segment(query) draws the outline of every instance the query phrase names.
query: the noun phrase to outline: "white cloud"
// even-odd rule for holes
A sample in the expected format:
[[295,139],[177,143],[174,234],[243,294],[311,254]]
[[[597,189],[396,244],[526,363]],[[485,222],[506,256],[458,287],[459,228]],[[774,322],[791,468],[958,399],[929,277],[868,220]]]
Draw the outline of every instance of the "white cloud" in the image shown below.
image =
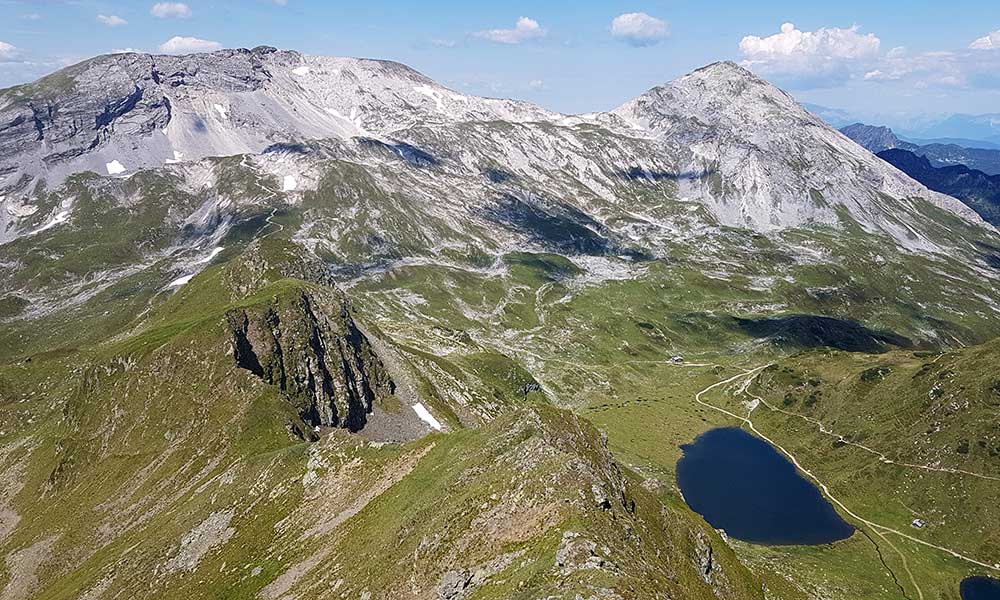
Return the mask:
[[925,52],[912,54],[903,48],[895,48],[881,59],[877,68],[864,74],[864,79],[871,81],[897,81],[912,78],[920,82],[920,87],[925,87],[931,82],[953,84],[961,78],[960,57],[950,52]]
[[529,82],[529,88],[535,91],[540,91],[545,89],[545,84],[543,80],[539,79],[534,79]]
[[96,18],[98,21],[110,27],[114,27],[123,26],[127,24],[127,20],[124,19],[116,15],[105,15],[99,14]]
[[18,52],[17,48],[11,44],[0,41],[0,61],[5,61],[10,60],[14,58]]
[[221,49],[222,45],[218,42],[189,37],[175,36],[159,46],[160,51],[169,54],[180,54],[209,52]]
[[151,9],[151,14],[156,17],[161,18],[187,18],[191,17],[191,10],[186,4],[177,2],[161,2],[153,5]]
[[857,25],[847,28],[821,28],[814,31],[800,31],[791,23],[783,23],[779,33],[767,37],[747,36],[742,39],[739,46],[745,66],[765,75],[773,75],[804,87],[825,85],[839,83],[861,72],[870,71],[869,67],[879,58],[880,39],[873,34],[861,34]]
[[33,21],[42,19],[41,15],[37,13],[28,13],[27,14],[23,14],[20,18],[25,20],[29,20]]
[[626,13],[613,18],[611,26],[611,32],[612,36],[634,46],[649,46],[655,44],[669,36],[669,26],[667,22],[644,13]]
[[517,44],[529,40],[542,38],[547,34],[547,30],[541,27],[538,22],[530,18],[521,16],[516,22],[514,28],[510,29],[493,29],[477,32],[473,35],[477,37],[498,43],[511,44]]
[[970,44],[969,48],[976,50],[987,50],[1000,49],[1000,30],[999,30],[988,33],[987,35],[977,39]]
[[954,51],[935,51],[911,53],[902,48],[895,48],[884,56],[878,63],[877,68],[866,73],[865,80],[876,82],[898,82],[919,89],[937,88],[956,89],[1000,89],[1000,52],[984,52],[979,49],[966,49]]
[[452,40],[437,38],[430,40],[431,45],[436,47],[447,48],[453,48],[457,46],[456,42]]

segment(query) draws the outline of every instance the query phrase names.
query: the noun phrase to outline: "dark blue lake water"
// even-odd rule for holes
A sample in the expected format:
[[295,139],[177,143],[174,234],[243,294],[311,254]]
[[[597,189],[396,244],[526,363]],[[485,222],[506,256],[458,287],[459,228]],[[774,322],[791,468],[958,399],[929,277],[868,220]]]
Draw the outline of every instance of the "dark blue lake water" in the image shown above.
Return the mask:
[[962,600],[1000,600],[1000,580],[981,576],[969,577],[963,580],[960,585],[960,593]]
[[723,529],[733,538],[764,545],[815,545],[829,543],[850,537],[855,529],[840,517],[815,486],[798,473],[793,464],[766,442],[737,427],[711,429],[681,449],[685,452],[676,465],[677,482],[688,505],[706,519],[714,528]]

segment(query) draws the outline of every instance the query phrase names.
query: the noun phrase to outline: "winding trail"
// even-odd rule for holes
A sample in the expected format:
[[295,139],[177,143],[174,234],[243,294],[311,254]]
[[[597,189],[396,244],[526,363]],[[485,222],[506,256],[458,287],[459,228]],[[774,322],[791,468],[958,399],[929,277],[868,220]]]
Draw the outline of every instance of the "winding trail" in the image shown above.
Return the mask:
[[769,403],[764,399],[743,389],[742,391],[758,401],[770,410],[794,417],[800,418],[816,426],[821,433],[834,437],[841,443],[855,447],[877,456],[882,463],[928,471],[940,472],[952,474],[960,474],[993,481],[1000,481],[1000,477],[992,476],[965,470],[946,467],[937,467],[903,462],[892,459],[883,453],[865,445],[847,440],[844,436],[826,428],[822,422],[807,416],[781,409]]
[[261,239],[266,238],[276,233],[279,233],[284,230],[284,226],[282,224],[274,222],[273,219],[278,209],[277,207],[273,207],[270,213],[265,219],[266,225],[262,226],[255,234],[260,234],[268,225],[277,227],[278,228],[259,237]]
[[[731,384],[743,378],[740,391],[745,392],[757,375],[772,364],[767,364],[743,372],[710,385],[695,394],[694,399],[699,404],[737,420],[746,425],[749,429],[781,452],[794,464],[797,469],[815,482],[825,495],[845,513],[857,521],[867,526],[898,554],[903,566],[920,599],[924,598],[921,590],[908,566],[905,555],[889,541],[885,534],[891,533],[913,542],[948,554],[954,557],[994,572],[1000,572],[1000,568],[967,556],[951,549],[922,540],[899,530],[866,519],[852,511],[839,499],[829,489],[817,476],[803,466],[793,454],[757,429],[750,418],[756,405],[752,403],[746,416],[742,416],[725,409],[703,401],[702,396],[713,389]],[[758,402],[763,401],[759,397],[749,394]]]

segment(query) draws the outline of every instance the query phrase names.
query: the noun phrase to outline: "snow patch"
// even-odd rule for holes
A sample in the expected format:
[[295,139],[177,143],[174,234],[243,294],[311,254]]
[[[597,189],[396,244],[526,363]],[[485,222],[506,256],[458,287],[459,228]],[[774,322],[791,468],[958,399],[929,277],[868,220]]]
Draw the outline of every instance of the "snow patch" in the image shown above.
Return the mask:
[[306,66],[301,66],[292,70],[293,75],[302,76],[310,74],[310,67]]
[[33,235],[47,230],[67,221],[70,215],[69,211],[61,211],[52,218],[49,222],[30,233]]
[[418,93],[428,96],[435,101],[437,110],[439,112],[444,112],[444,104],[442,94],[427,85],[422,85],[413,87],[413,90]]
[[215,247],[207,257],[198,260],[193,264],[204,264],[209,262],[220,253],[224,250],[224,247],[218,246],[220,247]]
[[432,428],[439,431],[443,429],[442,424],[428,411],[424,405],[420,403],[416,403],[412,407],[417,416]]
[[117,160],[114,160],[106,164],[106,170],[109,175],[116,175],[122,173],[126,170],[124,166]]
[[183,158],[184,154],[175,150],[173,152],[173,159],[166,159],[166,164],[176,164],[181,162]]
[[283,180],[282,187],[282,191],[285,192],[294,191],[298,187],[298,183],[295,177],[291,175],[285,175]]
[[224,119],[228,119],[228,113],[226,108],[219,104],[214,104],[213,107],[220,115]]
[[171,282],[166,286],[169,288],[180,287],[188,283],[194,276],[193,274],[178,278]]

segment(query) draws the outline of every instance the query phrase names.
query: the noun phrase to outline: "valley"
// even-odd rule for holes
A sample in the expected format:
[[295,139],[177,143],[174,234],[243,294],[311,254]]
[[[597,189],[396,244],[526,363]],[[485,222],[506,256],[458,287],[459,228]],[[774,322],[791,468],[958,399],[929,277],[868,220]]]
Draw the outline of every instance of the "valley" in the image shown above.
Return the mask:
[[[396,62],[310,56],[264,47],[175,57],[127,53],[95,58],[36,82],[0,92],[0,197],[0,556],[0,598],[598,598],[957,598],[964,577],[1000,574],[998,433],[1000,306],[997,231],[957,199],[927,189],[812,116],[782,91],[731,62],[709,65],[605,113],[563,116],[527,103],[457,93]],[[684,447],[711,430],[736,426],[790,460],[853,532],[815,545],[756,545],[716,530],[686,504],[676,479]],[[42,134],[23,115],[45,106]]]

